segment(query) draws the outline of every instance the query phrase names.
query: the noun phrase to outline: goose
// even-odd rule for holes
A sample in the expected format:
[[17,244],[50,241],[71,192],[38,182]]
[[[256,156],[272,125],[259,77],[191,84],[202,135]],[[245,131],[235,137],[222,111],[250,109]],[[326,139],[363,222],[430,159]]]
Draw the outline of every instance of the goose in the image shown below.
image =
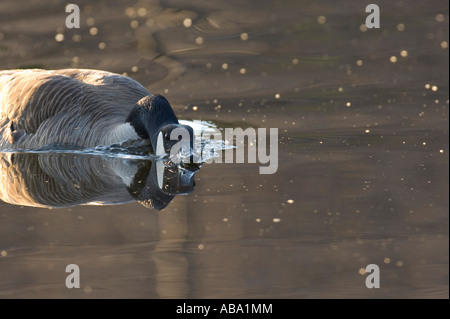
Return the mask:
[[[189,125],[180,125],[172,108],[166,98],[158,94],[152,94],[138,82],[126,76],[100,70],[84,69],[68,69],[54,70],[26,69],[0,71],[0,149],[37,149],[56,146],[84,148],[89,148],[123,142],[127,140],[140,140],[150,143],[156,155],[167,154],[178,139],[171,140],[171,132],[177,128],[186,130],[189,134],[192,148],[193,130]],[[176,135],[184,140],[186,135]]]

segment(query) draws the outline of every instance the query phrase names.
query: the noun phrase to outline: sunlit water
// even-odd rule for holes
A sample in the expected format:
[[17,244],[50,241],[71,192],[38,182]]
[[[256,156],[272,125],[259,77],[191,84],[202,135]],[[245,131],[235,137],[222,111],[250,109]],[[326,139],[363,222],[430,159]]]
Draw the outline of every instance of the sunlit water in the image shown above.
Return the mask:
[[[208,121],[219,128],[279,128],[279,167],[274,175],[259,175],[259,164],[207,163],[184,179],[169,167],[161,182],[155,163],[159,160],[117,145],[88,150],[21,152],[2,152],[2,196],[10,196],[0,203],[0,297],[187,298],[419,298],[448,297],[448,1],[380,1],[381,29],[365,30],[365,4],[352,1],[240,1],[132,1],[114,4],[88,1],[81,2],[81,29],[66,29],[64,4],[57,0],[32,3],[5,0],[0,3],[0,68],[35,67],[53,69],[72,67],[103,69],[131,76],[152,91],[166,95],[180,119]],[[66,289],[64,268],[73,262],[81,267],[81,289]],[[381,289],[366,289],[364,268],[369,264],[378,264],[381,272]],[[213,157],[229,146],[221,143],[211,146]],[[154,192],[161,184],[167,196]],[[159,211],[152,209],[152,203],[165,207]],[[13,195],[20,195],[21,201],[12,202]]]

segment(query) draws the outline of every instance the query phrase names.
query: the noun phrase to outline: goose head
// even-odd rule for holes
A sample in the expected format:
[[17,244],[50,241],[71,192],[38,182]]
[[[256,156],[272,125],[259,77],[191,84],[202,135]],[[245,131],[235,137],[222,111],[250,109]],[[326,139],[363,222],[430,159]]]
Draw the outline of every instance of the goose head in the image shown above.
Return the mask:
[[172,108],[166,98],[158,94],[147,96],[138,101],[126,120],[134,129],[139,136],[144,139],[150,139],[152,147],[156,155],[161,156],[170,153],[173,146],[180,142],[178,145],[182,145],[187,146],[192,153],[194,134],[192,127],[185,125],[179,124],[178,120]]

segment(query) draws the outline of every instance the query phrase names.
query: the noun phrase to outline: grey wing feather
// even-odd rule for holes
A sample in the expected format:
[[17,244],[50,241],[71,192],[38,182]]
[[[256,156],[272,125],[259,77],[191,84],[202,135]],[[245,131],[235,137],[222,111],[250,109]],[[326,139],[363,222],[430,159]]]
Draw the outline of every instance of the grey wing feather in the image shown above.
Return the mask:
[[[0,71],[0,133],[4,138],[9,134],[10,143],[15,143],[15,139],[26,140],[28,144],[36,146],[49,143],[72,143],[76,144],[85,138],[84,147],[95,143],[95,133],[103,133],[115,124],[123,123],[125,119],[137,101],[150,93],[139,83],[127,77],[105,71],[74,69],[54,70],[56,71],[36,70],[16,70]],[[32,137],[28,134],[38,135]]]

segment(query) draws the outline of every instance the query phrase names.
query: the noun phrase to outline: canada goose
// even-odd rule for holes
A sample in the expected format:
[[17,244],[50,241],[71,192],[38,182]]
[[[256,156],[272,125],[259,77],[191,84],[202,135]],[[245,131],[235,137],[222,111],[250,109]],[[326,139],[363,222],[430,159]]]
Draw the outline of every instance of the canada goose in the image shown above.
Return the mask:
[[193,142],[193,129],[189,126],[180,124],[169,103],[163,96],[150,94],[141,84],[128,77],[100,70],[74,69],[50,70],[30,69],[32,70],[10,70],[0,71],[0,149],[37,149],[46,146],[80,147],[84,148],[119,143],[125,140],[149,140],[157,156],[167,153],[178,140],[171,140],[170,133],[176,128],[181,128],[189,132],[191,147]]

